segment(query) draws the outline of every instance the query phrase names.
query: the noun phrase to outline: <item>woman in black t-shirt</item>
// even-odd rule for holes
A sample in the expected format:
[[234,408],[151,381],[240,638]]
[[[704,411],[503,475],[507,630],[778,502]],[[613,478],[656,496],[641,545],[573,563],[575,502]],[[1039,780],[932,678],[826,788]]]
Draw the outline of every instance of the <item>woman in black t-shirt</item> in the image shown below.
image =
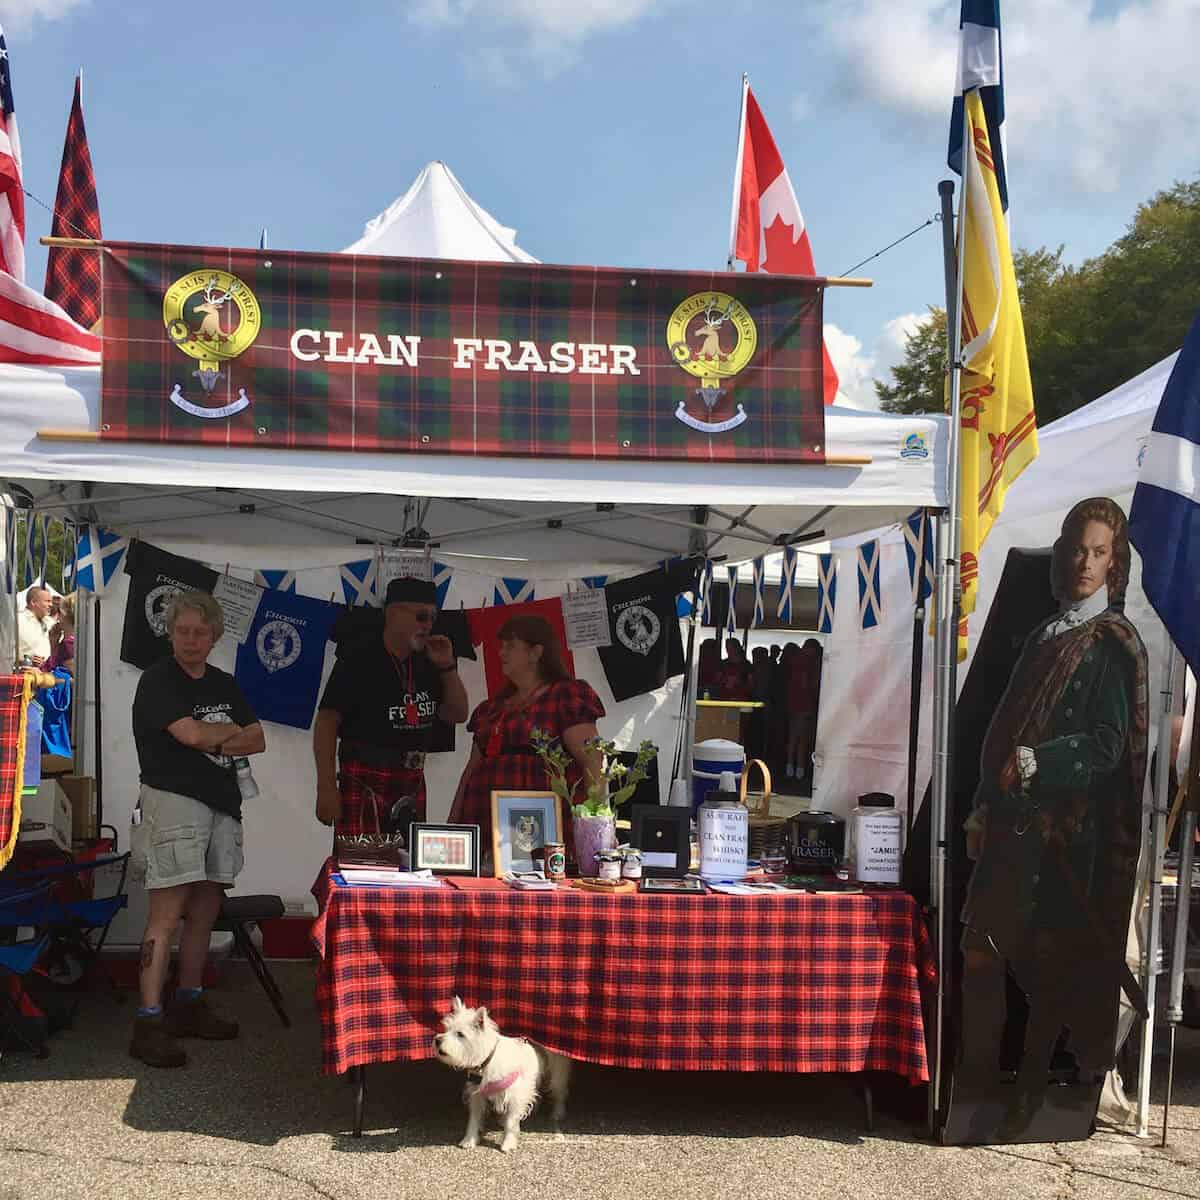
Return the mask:
[[[233,677],[207,663],[208,654],[225,629],[220,607],[207,592],[183,592],[173,598],[166,612],[166,629],[173,653],[142,673],[133,704],[133,726],[142,783],[134,828],[134,870],[144,872],[150,910],[141,948],[140,1002],[129,1052],[153,1067],[182,1066],[187,1059],[174,1036],[226,1039],[237,1035],[237,1024],[217,1016],[204,1001],[202,981],[212,927],[220,911],[224,889],[232,885],[242,866],[241,797],[235,759],[265,751],[265,733]],[[185,925],[179,944],[179,986],[166,1019],[161,1003],[173,932],[182,919]]]

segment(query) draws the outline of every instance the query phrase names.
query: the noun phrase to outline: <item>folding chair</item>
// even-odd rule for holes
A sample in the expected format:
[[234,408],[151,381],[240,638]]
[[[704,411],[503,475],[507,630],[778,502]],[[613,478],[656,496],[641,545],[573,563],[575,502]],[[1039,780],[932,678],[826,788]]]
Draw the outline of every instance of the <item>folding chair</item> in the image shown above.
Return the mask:
[[284,917],[285,907],[280,897],[275,895],[226,896],[223,900],[220,914],[214,925],[214,930],[228,931],[233,934],[235,945],[247,960],[285,1028],[290,1027],[291,1023],[283,1004],[282,994],[265,961],[248,933],[247,925]]
[[50,905],[50,888],[47,883],[9,891],[0,898],[0,1060],[12,1038],[42,1058],[49,1054],[45,1028],[38,1028],[35,1020],[32,1036],[23,1029],[25,1014],[22,1005],[25,995],[23,981],[38,964],[52,940],[45,923]]

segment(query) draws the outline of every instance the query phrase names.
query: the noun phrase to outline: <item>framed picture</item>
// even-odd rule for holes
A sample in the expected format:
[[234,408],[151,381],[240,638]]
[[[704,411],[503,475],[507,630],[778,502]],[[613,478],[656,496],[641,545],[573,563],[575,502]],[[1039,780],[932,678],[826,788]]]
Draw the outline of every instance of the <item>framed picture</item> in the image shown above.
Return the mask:
[[695,877],[671,878],[644,877],[641,881],[639,890],[643,892],[667,894],[705,894],[705,888],[701,880]]
[[431,824],[414,822],[409,826],[410,870],[430,869],[435,875],[467,875],[478,876],[480,872],[480,830],[477,824]]
[[683,878],[690,868],[691,851],[690,834],[691,808],[687,807],[635,804],[632,808],[630,844],[642,850],[644,878]]
[[548,842],[561,842],[563,838],[558,797],[552,791],[498,791],[491,792],[493,873],[498,879],[508,873],[531,872],[535,870],[534,854]]

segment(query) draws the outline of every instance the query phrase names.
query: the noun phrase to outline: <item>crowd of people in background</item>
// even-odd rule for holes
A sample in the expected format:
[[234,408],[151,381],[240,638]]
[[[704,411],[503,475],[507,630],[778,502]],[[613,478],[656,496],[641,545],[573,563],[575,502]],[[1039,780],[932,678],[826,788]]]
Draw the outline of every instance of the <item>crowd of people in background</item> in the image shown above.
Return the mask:
[[38,668],[47,672],[61,669],[73,676],[75,664],[75,593],[63,596],[55,595],[43,586],[33,585],[25,592],[25,606],[18,616],[18,657],[20,665]]
[[724,658],[716,638],[708,638],[699,647],[697,693],[701,699],[754,701],[762,704],[744,719],[741,733],[748,757],[765,760],[779,781],[792,781],[801,792],[811,788],[823,650],[818,640],[809,637],[803,644],[793,642],[756,647],[748,660],[743,645],[735,638],[726,639]]

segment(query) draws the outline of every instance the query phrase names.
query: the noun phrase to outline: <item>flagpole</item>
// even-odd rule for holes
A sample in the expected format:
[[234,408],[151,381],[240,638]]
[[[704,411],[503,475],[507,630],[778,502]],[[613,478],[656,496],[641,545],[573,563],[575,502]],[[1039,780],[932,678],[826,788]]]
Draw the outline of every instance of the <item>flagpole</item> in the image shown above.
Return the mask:
[[[961,285],[965,239],[962,235],[966,193],[965,185],[960,189],[957,252],[954,245],[953,180],[942,180],[938,186],[942,215],[950,389],[947,443],[947,508],[939,517],[936,543],[940,559],[937,583],[931,830],[930,893],[938,974],[932,1044],[934,1064],[929,1093],[930,1132],[935,1132],[942,1099],[947,966],[950,960],[949,923],[945,908],[945,887],[949,864],[948,819],[952,798],[952,751],[954,711],[956,696],[957,636],[961,598],[959,559],[961,536],[960,470],[961,344]],[[964,131],[966,137],[966,107],[964,103]]]
[[925,566],[926,538],[931,537],[932,531],[928,510],[922,510],[921,534],[914,558],[914,576],[918,581],[915,594],[910,679],[909,739],[907,773],[906,846],[911,837],[916,805],[916,775],[920,717],[921,692],[923,677],[923,641],[926,606],[925,588],[926,570]]
[[746,118],[746,102],[749,85],[747,73],[743,73],[741,81],[739,128],[735,166],[735,170],[731,214],[730,247],[727,262],[727,270],[733,271],[741,193],[741,183],[745,146]]

